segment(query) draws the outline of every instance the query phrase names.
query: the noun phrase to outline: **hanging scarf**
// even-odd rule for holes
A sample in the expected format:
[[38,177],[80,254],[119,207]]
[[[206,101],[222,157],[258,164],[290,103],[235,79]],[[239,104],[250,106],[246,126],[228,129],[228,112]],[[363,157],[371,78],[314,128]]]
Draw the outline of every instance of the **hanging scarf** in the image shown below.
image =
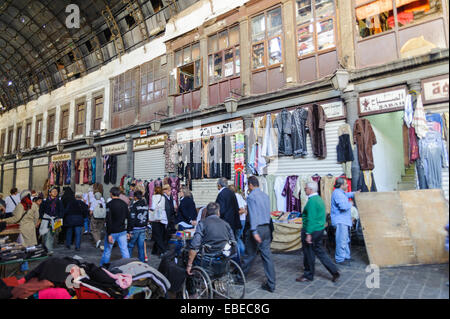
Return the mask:
[[24,197],[21,201],[21,205],[22,204],[25,210],[26,211],[27,211],[31,208],[32,204],[32,202],[29,196]]

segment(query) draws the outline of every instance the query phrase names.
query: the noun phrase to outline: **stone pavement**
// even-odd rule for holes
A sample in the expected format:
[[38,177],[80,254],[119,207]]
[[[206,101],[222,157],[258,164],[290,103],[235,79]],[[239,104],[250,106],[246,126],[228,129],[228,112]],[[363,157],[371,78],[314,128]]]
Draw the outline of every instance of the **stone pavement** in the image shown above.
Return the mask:
[[[247,286],[245,298],[254,299],[449,299],[449,289],[446,284],[448,280],[448,264],[440,265],[427,265],[386,268],[380,269],[380,288],[366,288],[366,277],[371,274],[365,271],[369,263],[365,248],[361,246],[353,246],[351,257],[355,259],[350,266],[340,267],[341,279],[336,283],[332,283],[330,275],[317,259],[316,264],[316,270],[315,281],[308,283],[299,283],[294,280],[302,274],[303,268],[303,256],[301,251],[286,253],[274,253],[273,256],[275,265],[277,285],[275,292],[271,293],[264,291],[260,287],[265,278],[261,258],[257,257],[251,270],[247,277]],[[92,263],[99,264],[102,252],[94,247],[90,239],[90,235],[83,235],[81,251],[67,250],[62,244],[55,247],[55,256],[60,257],[77,255]],[[157,269],[161,260],[158,257],[149,254],[149,264]],[[120,252],[117,246],[112,253],[112,260],[120,258]],[[147,243],[147,249],[150,253],[151,243]],[[133,257],[137,257],[137,248],[135,248]],[[37,264],[32,264],[30,268],[37,266]]]

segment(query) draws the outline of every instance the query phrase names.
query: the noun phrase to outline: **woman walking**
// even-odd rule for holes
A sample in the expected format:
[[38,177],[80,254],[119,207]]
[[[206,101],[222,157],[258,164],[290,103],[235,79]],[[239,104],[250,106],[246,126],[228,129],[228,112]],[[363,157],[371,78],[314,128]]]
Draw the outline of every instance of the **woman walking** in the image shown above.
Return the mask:
[[52,255],[53,253],[54,238],[55,234],[53,227],[54,224],[57,220],[62,218],[64,213],[64,209],[61,201],[58,197],[58,187],[52,187],[50,191],[49,196],[41,205],[40,214],[41,223],[40,228],[40,235],[43,236],[43,241],[49,255]]
[[150,216],[152,217],[150,218],[152,229],[152,238],[154,242],[153,248],[151,253],[154,255],[160,255],[166,252],[168,248],[167,237],[167,227],[168,221],[165,208],[166,202],[165,198],[163,194],[162,188],[158,186],[154,190],[154,194],[152,197],[152,205],[150,209],[151,211]]
[[106,205],[105,201],[100,192],[96,192],[94,196],[95,198],[90,207],[91,223],[91,233],[93,237],[94,242],[97,248],[100,246],[102,240],[101,233],[103,229],[105,221],[106,213]]
[[72,234],[75,233],[75,250],[79,251],[81,243],[81,234],[84,223],[84,219],[89,215],[89,211],[88,207],[84,202],[82,193],[77,192],[75,197],[69,198],[69,202],[67,207],[64,212],[64,224],[66,227],[66,248],[70,249],[72,242]]

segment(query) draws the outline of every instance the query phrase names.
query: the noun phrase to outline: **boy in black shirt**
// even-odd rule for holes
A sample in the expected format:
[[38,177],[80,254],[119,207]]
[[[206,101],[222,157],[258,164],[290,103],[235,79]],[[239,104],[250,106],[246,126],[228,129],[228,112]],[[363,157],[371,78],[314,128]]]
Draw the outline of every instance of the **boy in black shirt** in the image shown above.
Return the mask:
[[148,206],[145,200],[141,191],[137,190],[134,194],[134,202],[130,209],[127,228],[128,233],[131,237],[128,246],[130,256],[132,256],[133,249],[137,242],[139,260],[145,263],[145,248],[144,244],[145,240],[145,235],[146,227],[148,223],[149,219],[149,215]]
[[105,220],[106,224],[106,235],[103,255],[100,262],[100,267],[104,264],[109,263],[111,255],[111,251],[115,241],[117,241],[121,252],[122,258],[130,258],[129,251],[127,245],[127,240],[131,236],[126,232],[125,221],[128,218],[129,212],[127,205],[124,201],[119,198],[120,194],[119,188],[113,187],[110,192],[112,200],[106,205],[106,216]]

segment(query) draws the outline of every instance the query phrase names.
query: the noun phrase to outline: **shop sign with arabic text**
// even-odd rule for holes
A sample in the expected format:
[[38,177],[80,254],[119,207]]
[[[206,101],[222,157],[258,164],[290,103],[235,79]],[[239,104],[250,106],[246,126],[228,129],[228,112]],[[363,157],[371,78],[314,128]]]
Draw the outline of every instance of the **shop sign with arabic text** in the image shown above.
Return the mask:
[[177,132],[177,142],[180,143],[187,142],[193,140],[215,136],[217,136],[240,133],[244,131],[243,120],[235,120],[237,121],[226,122],[207,126],[203,127],[199,127],[187,130],[184,130]]
[[403,110],[405,105],[406,87],[397,87],[395,88],[360,94],[359,101],[359,115],[365,115],[381,113]]
[[157,148],[164,147],[164,144],[167,138],[167,134],[162,134],[164,135],[160,135],[148,137],[143,138],[135,139],[133,143],[133,151],[137,151],[151,149]]

